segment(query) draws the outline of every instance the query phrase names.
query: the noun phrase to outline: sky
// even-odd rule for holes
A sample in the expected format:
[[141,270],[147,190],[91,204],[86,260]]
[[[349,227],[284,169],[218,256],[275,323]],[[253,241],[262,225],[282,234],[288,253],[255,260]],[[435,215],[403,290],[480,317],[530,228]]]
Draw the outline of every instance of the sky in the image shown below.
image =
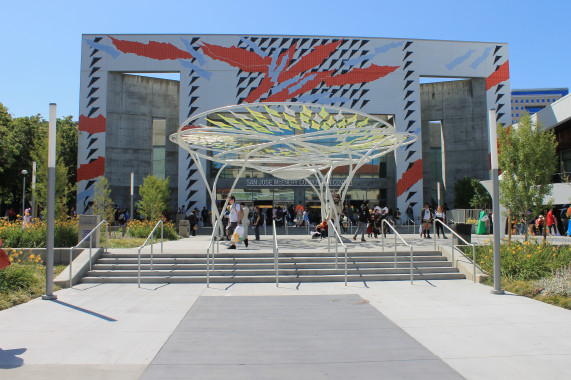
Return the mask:
[[14,117],[41,115],[48,118],[49,103],[56,103],[58,117],[71,116],[78,121],[81,42],[82,34],[245,34],[343,36],[450,40],[458,41],[507,42],[509,51],[511,88],[571,88],[571,43],[571,0],[552,0],[540,2],[529,0],[431,0],[388,1],[384,0],[322,0],[234,0],[200,1],[188,0],[134,1],[130,0],[66,1],[61,0],[37,1],[7,1],[1,6],[0,39],[0,101]]

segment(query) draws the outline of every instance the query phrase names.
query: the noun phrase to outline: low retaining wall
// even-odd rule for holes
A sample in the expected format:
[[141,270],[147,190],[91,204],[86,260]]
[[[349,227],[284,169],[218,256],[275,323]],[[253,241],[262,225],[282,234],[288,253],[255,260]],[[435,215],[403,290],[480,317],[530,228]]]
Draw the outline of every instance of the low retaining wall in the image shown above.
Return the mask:
[[[47,248],[5,248],[4,250],[10,254],[10,251],[22,252],[22,259],[27,259],[32,253],[35,257],[39,255],[42,259],[42,262],[45,264],[47,256]],[[70,248],[54,248],[54,265],[69,265]],[[73,255],[73,259],[79,256],[84,248],[74,249]],[[93,251],[97,250],[97,248],[94,248]]]

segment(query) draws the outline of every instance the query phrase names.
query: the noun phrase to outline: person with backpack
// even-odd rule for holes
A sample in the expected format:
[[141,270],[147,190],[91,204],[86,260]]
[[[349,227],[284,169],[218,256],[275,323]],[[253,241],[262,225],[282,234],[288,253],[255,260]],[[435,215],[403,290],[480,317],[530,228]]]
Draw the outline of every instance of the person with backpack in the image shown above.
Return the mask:
[[358,227],[353,237],[353,240],[356,240],[357,235],[361,232],[361,242],[365,242],[364,234],[365,234],[367,229],[367,225],[370,219],[370,214],[368,206],[368,200],[365,200],[362,205],[359,212],[358,217]]
[[[228,225],[226,228],[227,232],[227,236],[231,239],[235,229],[240,224],[243,217],[243,212],[239,204],[235,202],[235,196],[229,196],[228,200],[230,207],[228,221]],[[236,249],[236,245],[233,241],[229,249]],[[245,245],[247,248],[248,244],[245,240]]]

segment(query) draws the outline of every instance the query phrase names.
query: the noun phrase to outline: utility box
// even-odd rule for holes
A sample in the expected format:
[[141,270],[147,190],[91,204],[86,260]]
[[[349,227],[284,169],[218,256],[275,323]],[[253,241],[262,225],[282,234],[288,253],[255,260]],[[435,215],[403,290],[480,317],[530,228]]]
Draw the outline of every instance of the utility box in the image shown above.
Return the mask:
[[[463,238],[466,242],[471,243],[471,239],[472,225],[467,223],[455,223],[454,227],[454,231]],[[459,239],[454,235],[453,234],[454,245],[465,245],[465,243]]]
[[180,220],[178,225],[179,227],[179,235],[184,238],[186,238],[190,237],[190,224],[188,220],[182,219],[184,220]]
[[[82,240],[85,237],[100,223],[102,219],[100,215],[79,215],[78,226],[78,242]],[[100,247],[100,236],[101,228],[95,232],[91,235],[92,243],[92,247]],[[89,237],[85,242],[80,245],[80,247],[88,248],[90,245]],[[102,228],[106,228],[103,225]]]

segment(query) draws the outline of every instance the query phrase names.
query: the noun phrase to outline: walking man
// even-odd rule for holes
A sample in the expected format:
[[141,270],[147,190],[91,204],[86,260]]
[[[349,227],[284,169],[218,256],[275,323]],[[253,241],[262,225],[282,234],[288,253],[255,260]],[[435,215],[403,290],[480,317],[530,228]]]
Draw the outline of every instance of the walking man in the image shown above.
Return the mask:
[[365,200],[362,205],[358,215],[358,227],[353,237],[353,240],[356,240],[357,235],[361,232],[361,241],[364,242],[366,241],[364,237],[367,227],[367,225],[370,219],[370,214],[368,206],[368,200]]
[[[235,202],[235,197],[230,195],[228,199],[230,208],[229,213],[229,218],[228,225],[226,228],[227,232],[227,236],[231,238],[236,228],[241,222],[242,215],[242,211],[240,205]],[[232,243],[229,249],[236,249],[235,243]]]

